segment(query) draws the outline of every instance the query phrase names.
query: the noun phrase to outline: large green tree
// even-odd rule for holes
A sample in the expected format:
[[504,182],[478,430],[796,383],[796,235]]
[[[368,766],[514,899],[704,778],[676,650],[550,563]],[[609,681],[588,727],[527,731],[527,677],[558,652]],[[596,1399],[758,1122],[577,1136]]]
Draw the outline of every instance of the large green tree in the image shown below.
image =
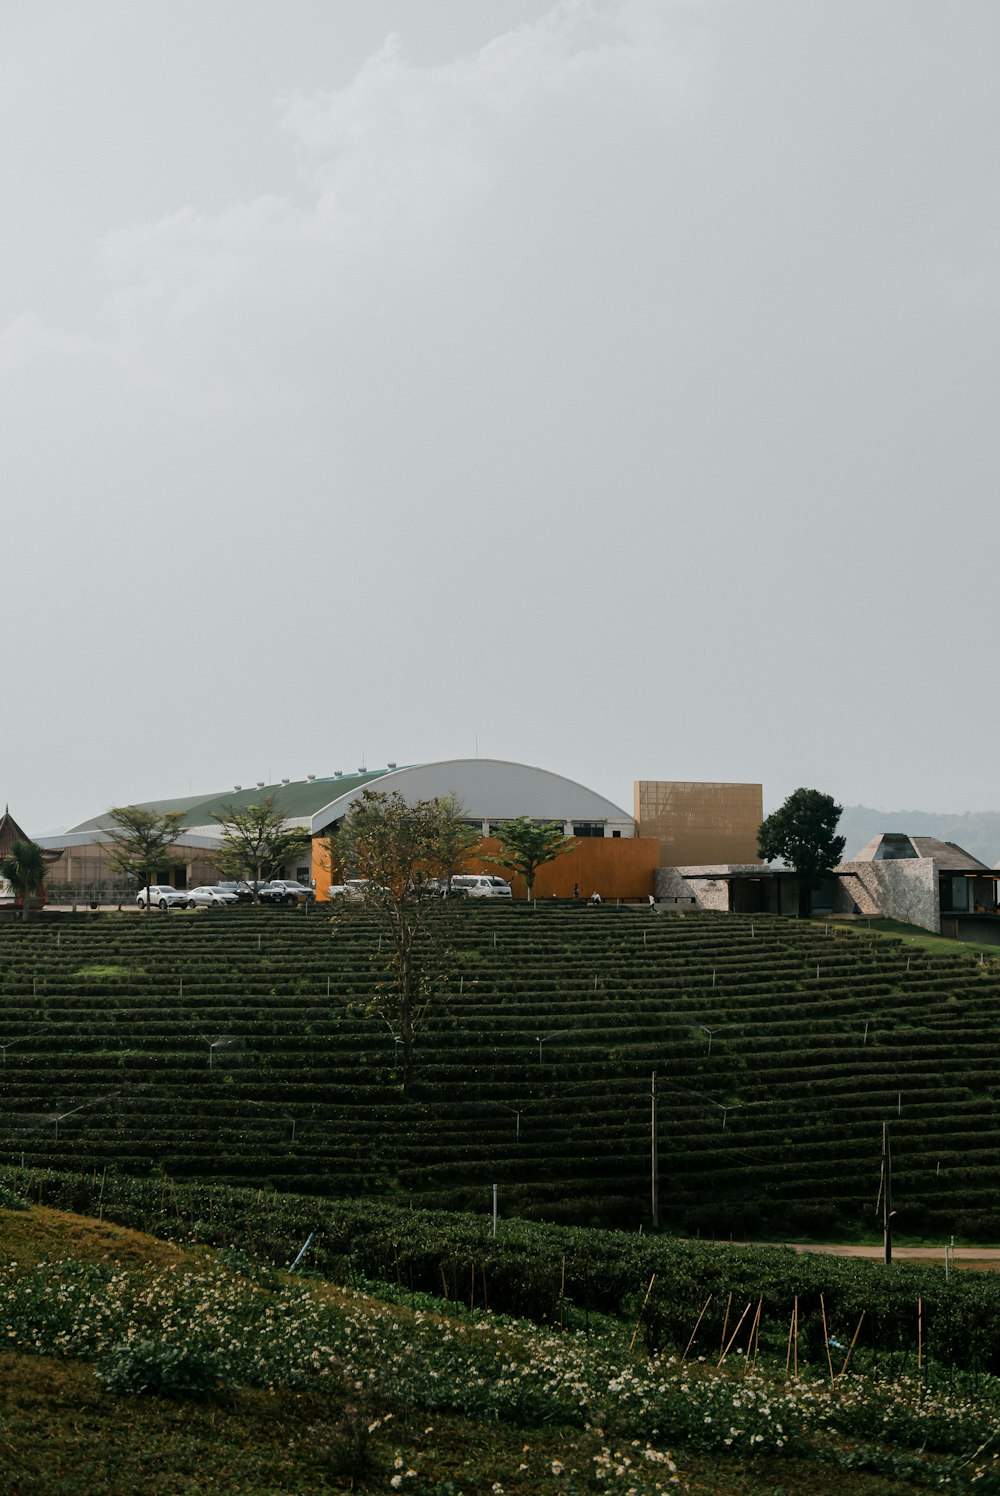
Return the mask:
[[[113,824],[107,828],[111,841],[110,860],[114,867],[127,875],[137,876],[141,886],[149,886],[155,882],[157,873],[171,862],[170,854],[183,820],[183,813],[174,811],[159,814],[135,805],[115,807],[109,814]],[[151,900],[146,901],[147,914],[151,907]]]
[[537,869],[577,847],[576,841],[566,836],[562,824],[558,822],[537,823],[524,815],[501,823],[493,828],[493,835],[500,842],[501,852],[488,858],[489,862],[524,877],[527,887],[527,899],[531,898]]
[[353,803],[332,841],[334,857],[352,879],[367,880],[355,885],[358,897],[343,906],[348,917],[353,906],[371,911],[387,940],[383,955],[388,970],[365,1007],[368,1015],[386,1022],[401,1050],[403,1090],[408,1094],[413,1082],[415,1038],[426,1015],[448,995],[450,956],[443,933],[449,915],[447,901],[427,896],[427,884],[450,878],[458,849],[469,846],[461,822],[461,807],[452,798],[407,802],[398,794],[366,789]]
[[780,860],[797,871],[800,879],[800,911],[807,914],[811,903],[810,895],[821,877],[840,861],[845,847],[845,838],[835,833],[843,807],[835,803],[832,797],[814,789],[800,788],[790,794],[781,807],[764,820],[758,831],[758,854],[765,862]]
[[279,873],[288,861],[296,858],[310,843],[309,834],[303,828],[288,827],[274,796],[264,796],[259,804],[242,807],[230,805],[211,815],[221,828],[221,848],[214,860],[220,873],[227,877],[246,882],[252,890],[254,903],[259,903],[259,889],[261,884]]
[[14,895],[22,901],[22,919],[28,919],[31,899],[37,895],[44,878],[45,864],[42,849],[32,841],[16,839],[10,845],[10,852],[0,860],[0,876],[8,882]]

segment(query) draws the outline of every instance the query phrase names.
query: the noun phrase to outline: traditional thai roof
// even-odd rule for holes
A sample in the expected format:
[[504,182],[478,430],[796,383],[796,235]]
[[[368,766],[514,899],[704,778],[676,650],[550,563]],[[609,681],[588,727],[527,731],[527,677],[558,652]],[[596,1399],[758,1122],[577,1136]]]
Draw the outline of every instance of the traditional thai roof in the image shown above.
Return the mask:
[[9,806],[5,806],[5,810],[0,820],[0,857],[8,856],[15,841],[28,841],[29,839],[26,834],[10,814]]

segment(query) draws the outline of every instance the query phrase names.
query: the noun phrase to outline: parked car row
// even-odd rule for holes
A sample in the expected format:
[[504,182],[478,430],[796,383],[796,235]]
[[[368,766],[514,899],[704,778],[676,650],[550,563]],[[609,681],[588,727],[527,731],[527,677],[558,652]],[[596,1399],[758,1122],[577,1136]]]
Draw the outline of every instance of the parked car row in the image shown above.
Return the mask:
[[[450,880],[430,879],[420,885],[414,892],[437,897],[478,898],[512,898],[511,884],[500,878],[488,875],[455,875]],[[331,899],[344,898],[351,900],[358,900],[387,891],[365,879],[351,879],[342,884],[331,884],[327,893]]]
[[[165,911],[175,907],[186,908],[221,906],[253,901],[253,888],[247,883],[229,882],[212,885],[202,885],[190,890],[180,890],[164,885],[153,885],[140,889],[135,901],[139,908],[155,907]],[[290,906],[311,901],[315,898],[314,890],[292,880],[273,880],[259,886],[257,891],[260,902]]]

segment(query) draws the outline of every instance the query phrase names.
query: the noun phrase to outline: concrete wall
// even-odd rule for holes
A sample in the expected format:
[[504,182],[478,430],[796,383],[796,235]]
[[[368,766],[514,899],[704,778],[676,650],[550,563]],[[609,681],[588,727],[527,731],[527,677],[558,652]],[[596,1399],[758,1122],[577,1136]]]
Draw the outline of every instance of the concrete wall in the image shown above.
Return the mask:
[[938,861],[932,858],[852,862],[840,864],[834,912],[850,912],[853,902],[863,915],[881,916],[920,926],[936,933],[940,933],[940,913],[938,887]]
[[705,866],[660,867],[656,870],[655,893],[658,902],[715,911],[728,912],[730,905],[729,886],[725,879],[726,874],[736,871],[758,870],[759,864],[717,864]]

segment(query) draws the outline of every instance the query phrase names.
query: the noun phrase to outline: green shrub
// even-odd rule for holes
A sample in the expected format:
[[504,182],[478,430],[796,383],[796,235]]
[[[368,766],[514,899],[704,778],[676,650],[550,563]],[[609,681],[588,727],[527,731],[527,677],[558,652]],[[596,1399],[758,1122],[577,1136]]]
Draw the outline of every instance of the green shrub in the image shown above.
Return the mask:
[[115,1346],[95,1364],[95,1373],[106,1390],[119,1394],[147,1393],[163,1397],[208,1399],[226,1390],[225,1379],[218,1361],[209,1353],[153,1338],[145,1338],[131,1343]]

